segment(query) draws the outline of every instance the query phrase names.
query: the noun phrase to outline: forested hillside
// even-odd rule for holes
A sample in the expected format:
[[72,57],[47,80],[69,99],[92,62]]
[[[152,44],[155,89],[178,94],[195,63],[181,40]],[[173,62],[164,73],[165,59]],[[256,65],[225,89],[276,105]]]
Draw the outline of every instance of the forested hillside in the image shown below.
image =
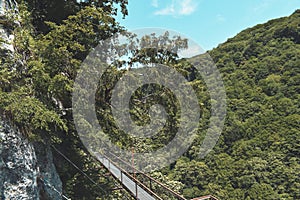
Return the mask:
[[[200,160],[193,156],[196,146],[192,147],[188,155],[176,163],[175,167],[168,172],[170,177],[185,184],[184,195],[191,197],[198,193],[203,195],[208,193],[213,194],[222,199],[300,199],[300,178],[299,174],[300,164],[300,111],[300,34],[300,11],[298,10],[289,17],[272,20],[268,22],[243,31],[233,38],[209,52],[222,74],[228,100],[228,109],[225,127],[217,145],[212,152],[204,160]],[[192,60],[197,61],[197,57]]]
[[[300,199],[300,104],[300,11],[298,10],[288,17],[273,20],[246,30],[209,52],[221,73],[227,94],[227,116],[222,134],[212,152],[202,159],[198,157],[201,145],[209,120],[211,104],[208,92],[201,76],[192,65],[200,60],[198,56],[188,59],[181,59],[174,53],[164,50],[155,51],[144,49],[139,45],[131,51],[133,58],[128,64],[135,62],[146,64],[154,62],[171,66],[185,76],[197,93],[201,107],[201,121],[197,130],[198,136],[187,152],[177,161],[159,171],[150,174],[171,188],[189,198],[211,194],[221,199]],[[76,130],[72,113],[72,95],[74,81],[81,64],[88,54],[99,42],[125,30],[116,20],[117,7],[125,17],[127,13],[127,0],[85,1],[23,1],[19,0],[19,15],[11,14],[5,26],[14,26],[14,53],[1,52],[0,75],[0,115],[19,128],[26,137],[33,141],[40,141],[51,145],[66,155],[77,166],[75,167],[56,151],[53,151],[56,166],[63,183],[63,193],[74,199],[122,199],[125,195],[122,190],[113,190],[119,186],[107,172],[88,152],[81,142]],[[172,92],[166,88],[153,84],[139,88],[132,97],[130,115],[141,125],[149,123],[148,109],[155,103],[162,103],[169,115],[167,123],[159,137],[142,140],[136,140],[117,128],[111,112],[111,90],[126,70],[117,64],[110,66],[102,78],[102,86],[98,88],[96,98],[96,108],[99,122],[114,143],[125,149],[129,149],[134,145],[135,151],[142,152],[157,149],[164,145],[177,133],[179,112],[178,103]],[[186,41],[180,38],[169,39],[167,45],[179,44],[178,50],[186,48]],[[169,36],[166,32],[163,36],[147,36],[143,42],[157,41]]]

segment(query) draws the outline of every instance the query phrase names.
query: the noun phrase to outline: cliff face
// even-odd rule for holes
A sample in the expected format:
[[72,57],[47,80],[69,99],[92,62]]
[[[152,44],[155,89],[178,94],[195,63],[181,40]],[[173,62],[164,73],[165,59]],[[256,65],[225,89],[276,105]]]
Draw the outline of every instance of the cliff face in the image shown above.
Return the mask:
[[[42,143],[33,143],[28,141],[18,130],[14,128],[6,121],[0,117],[0,200],[18,200],[25,199],[36,200],[41,199],[45,200],[50,199],[61,199],[62,184],[54,166],[50,146]],[[4,62],[6,57],[12,57],[14,54],[14,49],[12,43],[14,37],[11,28],[19,23],[17,22],[12,26],[7,18],[6,11],[10,10],[17,13],[17,7],[14,0],[0,0],[0,55]]]
[[31,143],[26,139],[17,131],[12,128],[9,124],[4,121],[0,121],[0,199],[10,200],[31,199],[61,199],[60,193],[62,189],[62,184],[57,173],[54,165],[52,161],[53,160],[51,151],[49,146],[39,143]]
[[12,33],[12,27],[10,26],[14,26],[18,24],[17,23],[12,25],[10,21],[7,16],[7,12],[8,10],[12,10],[13,12],[17,12],[16,9],[17,9],[16,4],[14,1],[8,0],[0,0],[0,41],[1,47],[0,45],[1,56],[8,56],[9,54],[10,53],[14,51],[12,43],[14,37]]

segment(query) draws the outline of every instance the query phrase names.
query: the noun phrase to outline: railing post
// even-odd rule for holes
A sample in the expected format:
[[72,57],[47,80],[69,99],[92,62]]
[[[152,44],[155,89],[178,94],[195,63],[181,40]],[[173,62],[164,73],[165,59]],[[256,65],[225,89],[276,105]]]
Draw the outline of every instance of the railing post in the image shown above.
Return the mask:
[[136,175],[134,163],[134,147],[132,147],[132,165],[133,173],[133,177],[136,178]]
[[138,191],[137,182],[135,180],[135,185],[136,193],[136,197],[138,200]]
[[123,175],[122,177],[123,172],[121,170],[121,183],[123,183]]

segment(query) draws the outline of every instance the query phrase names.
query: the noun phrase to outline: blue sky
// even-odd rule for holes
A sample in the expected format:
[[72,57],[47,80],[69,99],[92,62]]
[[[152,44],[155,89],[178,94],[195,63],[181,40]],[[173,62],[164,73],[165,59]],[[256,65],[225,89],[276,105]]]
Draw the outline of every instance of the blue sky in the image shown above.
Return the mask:
[[146,27],[152,27],[170,29],[181,33],[192,39],[205,50],[209,50],[224,42],[229,38],[234,36],[238,33],[246,28],[251,27],[257,24],[266,22],[271,19],[291,15],[296,9],[300,9],[300,0],[129,0],[129,15],[124,20],[119,16],[118,21],[129,30],[139,29]]

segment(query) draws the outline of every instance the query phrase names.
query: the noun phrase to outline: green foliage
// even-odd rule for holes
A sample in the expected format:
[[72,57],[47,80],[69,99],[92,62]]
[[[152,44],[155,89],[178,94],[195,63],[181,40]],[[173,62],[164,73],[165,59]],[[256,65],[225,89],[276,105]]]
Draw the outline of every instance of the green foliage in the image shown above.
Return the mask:
[[50,132],[50,127],[56,126],[61,129],[67,131],[67,128],[63,120],[53,111],[48,110],[45,105],[43,105],[37,98],[27,96],[25,92],[24,94],[18,93],[1,93],[1,107],[4,111],[4,114],[13,118],[11,119],[16,125],[20,127],[26,132],[38,129],[42,129]]
[[[170,51],[155,51],[155,48],[146,48],[168,35],[158,36],[152,35],[144,37],[140,44],[135,44],[138,50],[132,52],[131,62],[139,62],[145,64],[156,62],[167,64],[177,70],[188,79],[199,97],[199,102],[201,106],[202,116],[196,140],[185,155],[166,169],[162,170],[161,175],[184,185],[180,190],[185,197],[190,198],[203,195],[212,194],[222,199],[299,199],[299,178],[295,173],[299,166],[299,91],[299,44],[294,33],[298,31],[297,22],[299,25],[299,13],[297,10],[292,16],[272,21],[244,31],[209,53],[213,58],[222,74],[226,90],[228,106],[226,123],[221,137],[213,152],[203,159],[198,159],[199,149],[205,135],[205,130],[209,122],[211,101],[206,87],[200,75],[196,71],[191,64],[200,60],[197,56],[189,60],[180,60]],[[160,133],[160,137],[142,140],[129,137],[117,128],[111,112],[110,101],[112,88],[125,71],[118,70],[118,66],[112,66],[102,78],[97,97],[98,118],[102,127],[115,143],[125,149],[134,145],[137,151],[142,152],[154,150],[167,143],[177,130],[177,124],[168,123]],[[172,122],[176,122],[180,114],[176,105],[176,98],[165,88],[154,85],[147,85],[136,90],[131,99],[130,106],[130,114],[137,124],[142,125],[149,123],[148,111],[151,105],[158,103],[163,104]],[[277,32],[284,27],[287,23],[292,23],[291,28],[297,30],[278,36]],[[176,38],[168,40],[171,49],[176,42]],[[180,48],[185,48],[184,42],[179,44]],[[161,93],[169,95],[162,97]],[[162,179],[166,184],[168,179]]]
[[[1,51],[0,74],[0,114],[10,120],[12,124],[16,125],[25,136],[34,141],[38,140],[47,143],[60,144],[61,150],[84,171],[95,178],[96,185],[92,183],[58,155],[54,157],[64,185],[64,192],[74,199],[96,199],[103,198],[110,199],[109,189],[114,187],[114,182],[111,177],[103,177],[106,171],[102,168],[89,156],[83,150],[83,146],[78,137],[72,121],[71,108],[71,95],[73,83],[78,67],[91,48],[98,44],[99,40],[103,40],[122,29],[108,11],[114,9],[114,5],[108,5],[109,1],[101,3],[92,1],[84,2],[79,9],[77,1],[60,1],[64,5],[53,13],[52,6],[53,1],[29,1],[25,3],[20,1],[18,15],[8,15],[10,21],[16,22],[15,26],[11,27],[14,38],[13,43],[14,51]],[[113,1],[122,4],[123,14],[126,14],[126,1]],[[40,19],[48,18],[50,22],[41,22],[39,18],[43,13],[47,15]],[[57,12],[65,16],[59,16],[55,19]],[[76,9],[70,7],[73,2]]]
[[[152,175],[186,197],[191,198],[203,195],[212,194],[222,199],[300,199],[300,180],[299,176],[300,164],[300,124],[300,94],[300,59],[299,28],[300,10],[289,17],[277,19],[246,30],[209,52],[222,74],[227,93],[228,113],[224,130],[214,151],[202,160],[197,157],[209,122],[211,102],[208,91],[201,77],[191,65],[200,60],[198,56],[189,60],[178,60],[177,50],[187,48],[187,41],[179,37],[169,38],[169,32],[159,36],[153,34],[144,37],[138,42],[132,43],[133,47],[126,47],[131,56],[128,70],[134,70],[134,63],[150,64],[155,62],[169,65],[181,73],[195,90],[199,99],[202,119],[199,123],[198,136],[186,154],[170,166]],[[76,132],[71,111],[71,96],[74,80],[80,65],[91,49],[95,47],[99,41],[104,40],[116,33],[124,31],[115,20],[116,4],[120,4],[123,15],[127,14],[127,0],[87,1],[42,1],[33,0],[19,4],[20,16],[10,15],[12,21],[16,20],[20,24],[13,29],[15,38],[13,42],[15,50],[10,55],[3,51],[0,66],[0,112],[8,118],[31,138],[58,141],[60,149],[85,172],[105,191],[102,191],[56,154],[55,161],[63,182],[65,193],[73,199],[104,199],[121,198],[120,192],[110,192],[114,185],[113,178],[104,176],[106,172],[85,151]],[[152,105],[159,103],[164,106],[168,114],[168,121],[158,136],[146,139],[132,138],[118,129],[112,115],[110,102],[112,89],[125,71],[120,68],[124,62],[108,68],[102,78],[96,96],[96,107],[99,121],[104,130],[119,147],[130,148],[134,145],[138,152],[152,151],[161,147],[173,138],[177,131],[180,112],[177,99],[167,88],[153,84],[149,84],[137,89],[130,100],[130,115],[140,126],[149,123],[150,116],[147,112]],[[162,48],[163,42],[168,48]],[[88,127],[88,122],[82,121]]]
[[[37,86],[41,87],[42,79],[46,82],[47,77],[43,76],[39,71],[41,65],[38,61],[34,61],[35,54],[34,53],[36,42],[32,35],[32,27],[30,23],[30,15],[25,6],[20,4],[20,15],[14,17],[12,20],[19,22],[19,26],[16,26],[13,32],[15,38],[13,42],[14,48],[14,52],[11,52],[4,57],[0,67],[1,80],[0,93],[0,108],[1,114],[5,116],[21,129],[23,133],[33,137],[38,134],[47,134],[56,129],[63,131],[67,131],[68,129],[64,121],[58,114],[45,104],[39,100],[35,93],[38,92]],[[50,138],[55,137],[55,134],[50,136]],[[31,84],[34,82],[39,82],[36,84]]]
[[[228,99],[228,106],[227,117],[223,133],[213,153],[209,154],[205,159],[199,160],[196,155],[197,145],[201,145],[200,141],[192,146],[188,155],[191,161],[177,161],[174,168],[168,173],[185,184],[184,193],[188,198],[208,194],[212,194],[222,199],[299,199],[299,177],[295,177],[295,169],[300,167],[299,152],[299,114],[300,110],[299,97],[299,58],[300,54],[299,37],[299,24],[300,14],[299,10],[289,17],[273,20],[246,30],[209,52],[213,58],[222,74]],[[192,165],[194,161],[206,163],[207,168],[206,173],[190,179],[189,170],[197,172]],[[186,173],[181,176],[180,171],[186,168]],[[204,185],[202,183],[201,177],[205,177]],[[193,57],[193,61],[198,59]]]
[[[128,0],[100,0],[102,1],[96,0],[25,0],[26,3],[30,11],[32,12],[33,24],[38,32],[46,33],[49,31],[49,27],[46,24],[47,20],[54,23],[59,24],[69,16],[74,15],[84,8],[84,7],[93,5],[98,8],[102,8],[105,13],[112,16],[116,16],[118,13],[118,7],[120,7],[121,14],[125,17],[128,13],[127,8]],[[18,0],[22,2],[22,0]]]

